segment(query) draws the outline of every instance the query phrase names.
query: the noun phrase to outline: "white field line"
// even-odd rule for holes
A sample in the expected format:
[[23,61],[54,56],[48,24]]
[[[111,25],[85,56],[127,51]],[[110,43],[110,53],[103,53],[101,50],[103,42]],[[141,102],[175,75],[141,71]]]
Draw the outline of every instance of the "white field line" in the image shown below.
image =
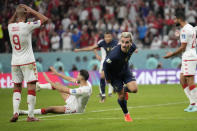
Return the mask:
[[[172,105],[176,105],[186,103],[189,101],[184,101],[182,102],[169,103],[163,104],[148,105],[136,106],[132,107],[128,107],[128,109],[135,108],[145,108],[156,107],[167,106]],[[77,113],[73,114],[60,114],[56,115],[44,116],[36,117],[43,120],[42,118],[47,118],[61,116],[73,115],[77,114],[75,115],[80,114],[84,114],[84,113]],[[121,110],[121,108],[110,108],[112,109],[100,110],[85,112],[86,115],[86,113],[94,113],[101,112],[112,111]],[[121,119],[119,118],[98,118],[99,119]],[[27,119],[22,119],[18,121],[23,121]],[[94,118],[94,119],[98,119],[96,118]],[[51,119],[46,119],[49,120]],[[79,117],[78,119],[80,119]],[[90,117],[89,119],[91,119]],[[144,119],[143,117],[142,119]],[[65,118],[64,120],[66,120]],[[70,118],[69,120],[71,120]]]
[[[124,118],[116,117],[105,117],[103,118],[74,118],[76,119],[72,118],[68,118],[54,119],[40,119],[43,120],[49,121],[64,120],[120,120]],[[135,118],[131,117],[135,120],[197,120],[197,118],[193,118],[179,117],[180,118],[176,117],[178,118],[170,117],[164,117],[150,118],[152,117],[148,118],[149,117],[145,118]]]

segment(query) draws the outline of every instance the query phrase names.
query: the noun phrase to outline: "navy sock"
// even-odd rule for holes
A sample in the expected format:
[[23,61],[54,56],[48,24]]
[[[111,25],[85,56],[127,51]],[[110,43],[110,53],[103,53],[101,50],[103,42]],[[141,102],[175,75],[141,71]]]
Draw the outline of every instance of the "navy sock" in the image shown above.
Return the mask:
[[127,105],[127,101],[126,100],[122,100],[118,99],[118,102],[120,106],[121,107],[123,112],[125,113],[123,114],[127,114],[128,112]]
[[102,79],[100,79],[100,83],[101,93],[104,94],[105,94],[105,88],[106,82],[105,84],[105,79],[100,78]]
[[131,92],[126,85],[125,87],[124,85],[124,92],[128,92],[131,93]]

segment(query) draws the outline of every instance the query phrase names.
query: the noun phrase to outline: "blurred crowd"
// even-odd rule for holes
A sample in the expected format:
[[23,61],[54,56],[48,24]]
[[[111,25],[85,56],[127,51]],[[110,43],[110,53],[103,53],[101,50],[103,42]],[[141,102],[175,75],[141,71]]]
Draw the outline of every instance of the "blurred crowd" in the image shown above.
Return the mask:
[[[32,43],[34,51],[44,52],[55,51],[70,51],[75,48],[81,48],[95,44],[101,38],[104,31],[109,30],[113,31],[114,38],[119,38],[121,31],[128,31],[133,33],[135,42],[139,48],[158,49],[167,47],[172,48],[176,48],[178,45],[178,41],[175,35],[177,29],[173,21],[175,10],[185,10],[186,20],[193,25],[196,25],[197,15],[197,0],[5,0],[0,1],[0,45],[1,43],[0,53],[11,52],[11,46],[9,40],[9,35],[7,29],[7,24],[9,19],[13,14],[17,5],[21,3],[26,4],[49,18],[49,20],[47,24],[41,28],[34,31],[32,37]],[[27,19],[30,21],[33,19]]]

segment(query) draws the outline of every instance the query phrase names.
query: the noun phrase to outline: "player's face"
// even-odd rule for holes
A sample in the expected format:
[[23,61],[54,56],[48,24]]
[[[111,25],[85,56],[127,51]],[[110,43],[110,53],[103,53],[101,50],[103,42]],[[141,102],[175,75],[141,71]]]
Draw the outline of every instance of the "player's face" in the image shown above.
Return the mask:
[[112,34],[105,34],[104,37],[104,39],[107,44],[111,42],[112,40]]
[[180,20],[175,17],[174,20],[174,24],[178,26],[180,25]]
[[84,79],[83,76],[80,75],[80,72],[77,77],[77,82],[80,83],[80,81]]
[[131,39],[129,38],[122,37],[120,41],[121,45],[121,49],[124,51],[128,51],[128,50],[131,46],[132,42],[131,44]]

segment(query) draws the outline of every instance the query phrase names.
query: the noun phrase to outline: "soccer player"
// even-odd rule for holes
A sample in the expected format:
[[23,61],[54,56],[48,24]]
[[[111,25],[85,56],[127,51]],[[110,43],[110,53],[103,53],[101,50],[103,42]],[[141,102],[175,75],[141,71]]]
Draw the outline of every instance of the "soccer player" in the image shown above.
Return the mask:
[[[12,59],[11,63],[12,67],[12,80],[14,83],[13,104],[13,114],[14,114],[10,121],[11,122],[15,122],[18,120],[19,112],[19,107],[21,99],[22,82],[24,79],[27,83],[28,93],[27,97],[28,109],[28,114],[27,121],[29,122],[34,121],[38,121],[38,119],[34,118],[34,114],[33,112],[36,101],[36,91],[35,93],[36,86],[36,82],[38,79],[36,65],[34,56],[32,48],[31,34],[34,29],[38,28],[48,20],[48,18],[36,11],[25,5],[21,4],[17,6],[16,11],[9,21],[8,28],[10,40],[12,47]],[[30,14],[35,16],[37,20],[33,22],[26,22],[27,16]]]
[[[131,122],[132,120],[128,111],[127,106],[126,95],[124,95],[128,92],[133,93],[137,93],[137,85],[136,80],[129,68],[128,62],[133,52],[138,51],[136,50],[136,46],[133,42],[132,38],[132,34],[129,32],[122,32],[120,40],[120,45],[116,46],[108,55],[105,60],[103,65],[104,69],[105,77],[107,81],[107,82],[111,83],[118,95],[118,102],[125,116],[125,121],[127,122]],[[125,85],[127,86],[122,86]]]
[[[108,31],[107,30],[104,34],[104,39],[100,40],[98,43],[98,44],[91,46],[80,49],[76,49],[74,50],[75,52],[84,51],[93,51],[93,49],[95,54],[97,58],[97,59],[101,61],[99,72],[100,74],[100,87],[101,101],[99,102],[104,102],[106,97],[105,94],[105,85],[106,85],[104,73],[103,68],[103,63],[105,59],[108,54],[112,49],[114,47],[118,44],[118,40],[113,39],[112,34],[112,32]],[[113,91],[113,88],[109,82],[108,87],[109,87],[108,90],[108,95],[111,96]],[[101,49],[101,57],[98,55],[95,49],[96,49],[99,48]]]
[[[44,72],[44,76],[47,82],[50,82],[46,84],[37,84],[37,88],[46,89],[57,89],[60,93],[66,104],[65,106],[53,106],[45,108],[39,109],[34,110],[34,114],[38,114],[57,113],[61,114],[68,113],[80,113],[84,112],[86,106],[90,96],[92,93],[92,87],[90,83],[88,81],[89,75],[88,71],[84,70],[80,70],[79,74],[78,74],[77,78],[73,78],[62,74],[57,72],[54,67],[50,67],[50,68],[53,73],[54,74],[68,81],[79,84],[79,88],[77,88],[71,89],[63,85],[56,83],[51,82],[51,81]],[[29,111],[20,110],[20,114],[27,114],[28,112]]]
[[175,23],[181,26],[180,34],[180,38],[181,46],[174,52],[168,52],[164,58],[166,59],[175,56],[180,53],[184,53],[182,55],[182,63],[180,77],[180,82],[184,90],[184,91],[190,102],[190,104],[184,111],[190,112],[194,112],[197,111],[197,89],[194,80],[194,78],[196,71],[197,54],[196,53],[196,32],[193,26],[189,24],[185,21],[185,15],[183,11],[177,11],[175,14],[176,17],[174,21]]

